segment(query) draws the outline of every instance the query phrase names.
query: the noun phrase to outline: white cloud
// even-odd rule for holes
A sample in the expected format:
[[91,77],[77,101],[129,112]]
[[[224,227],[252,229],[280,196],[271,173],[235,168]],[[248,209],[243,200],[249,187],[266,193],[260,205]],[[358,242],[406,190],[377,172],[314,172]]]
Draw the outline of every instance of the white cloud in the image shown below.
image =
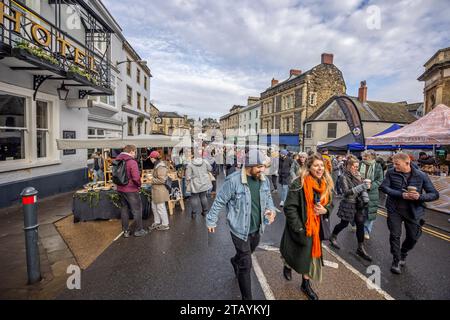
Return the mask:
[[[370,0],[324,1],[311,0],[301,1],[288,0],[278,1],[214,1],[200,0],[120,1],[104,0],[106,5],[122,26],[127,37],[142,57],[148,59],[153,75],[151,92],[159,107],[194,115],[221,116],[234,104],[244,104],[247,96],[260,94],[268,86],[272,77],[282,80],[287,77],[289,68],[297,68],[305,71],[319,63],[321,52],[332,52],[335,56],[335,64],[343,71],[349,94],[356,95],[360,79],[368,81],[370,99],[389,101],[421,101],[423,84],[416,80],[423,70],[423,64],[435,51],[450,44],[450,8],[445,1],[431,0],[374,1]],[[367,28],[367,20],[371,17],[366,8],[372,4],[381,10],[381,30],[371,30]]]

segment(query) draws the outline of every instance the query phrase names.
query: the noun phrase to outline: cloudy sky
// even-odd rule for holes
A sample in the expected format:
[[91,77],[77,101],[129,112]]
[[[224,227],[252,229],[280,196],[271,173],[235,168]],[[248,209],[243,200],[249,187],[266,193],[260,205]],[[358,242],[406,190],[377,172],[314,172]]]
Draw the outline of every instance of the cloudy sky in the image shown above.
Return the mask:
[[360,80],[367,80],[369,99],[393,102],[400,101],[417,102],[423,100],[423,83],[416,80],[424,70],[423,65],[438,49],[450,46],[450,6],[447,0],[341,0],[337,1],[327,0],[239,0],[102,0],[121,26],[126,37],[142,58],[148,60],[153,76],[151,84],[151,99],[161,111],[175,111],[195,117],[210,117],[217,118],[224,114],[235,104],[245,105],[248,96],[257,96],[268,87],[273,77],[282,81],[288,77],[290,69],[308,70],[320,63],[321,52],[334,53],[334,64],[343,72],[347,87],[347,94],[357,95]]

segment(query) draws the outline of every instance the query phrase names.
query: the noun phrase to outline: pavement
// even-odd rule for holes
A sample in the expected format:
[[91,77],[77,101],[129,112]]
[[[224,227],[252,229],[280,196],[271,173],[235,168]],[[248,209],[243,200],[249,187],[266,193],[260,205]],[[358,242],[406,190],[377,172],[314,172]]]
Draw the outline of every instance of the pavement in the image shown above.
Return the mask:
[[67,267],[72,264],[76,265],[76,261],[67,245],[54,226],[55,222],[71,214],[72,198],[73,193],[66,193],[39,200],[38,205],[39,241],[40,261],[42,281],[33,285],[28,285],[25,243],[25,238],[23,228],[23,213],[21,205],[0,209],[0,254],[2,258],[0,262],[0,299],[53,299],[65,284],[67,279]]
[[[68,193],[41,200],[38,207],[40,225],[39,229],[43,282],[32,286],[27,286],[22,212],[20,207],[9,208],[0,210],[0,248],[3,258],[0,262],[0,299],[59,299],[63,300],[82,299],[96,300],[101,299],[210,300],[240,300],[240,292],[229,259],[235,254],[224,212],[220,216],[216,233],[210,235],[206,230],[204,218],[200,215],[192,219],[188,202],[184,213],[178,208],[170,220],[170,231],[154,231],[142,238],[118,238],[85,269],[81,271],[81,290],[70,290],[66,288],[67,266],[77,263],[68,247],[55,228],[53,223],[71,213],[72,194]],[[380,210],[371,239],[366,246],[375,263],[368,264],[355,255],[356,243],[355,234],[347,229],[342,232],[338,240],[343,248],[336,252],[324,245],[324,257],[327,263],[323,270],[323,283],[312,283],[321,299],[353,300],[408,299],[450,299],[450,260],[448,242],[445,237],[439,238],[432,232],[424,234],[408,259],[408,264],[401,276],[392,275],[389,271],[390,263],[388,236],[385,220]],[[286,281],[282,275],[282,264],[278,250],[280,240],[285,224],[284,214],[279,214],[274,224],[268,227],[253,257],[252,286],[254,299],[304,300],[305,296],[299,290],[301,279],[299,275],[293,274],[293,281]],[[375,270],[379,270],[380,288],[373,288],[367,280]],[[432,217],[437,225],[444,221],[442,216]],[[276,203],[280,200],[276,192],[273,196]],[[152,221],[152,217],[143,223],[148,226]],[[338,222],[334,218],[332,225]]]

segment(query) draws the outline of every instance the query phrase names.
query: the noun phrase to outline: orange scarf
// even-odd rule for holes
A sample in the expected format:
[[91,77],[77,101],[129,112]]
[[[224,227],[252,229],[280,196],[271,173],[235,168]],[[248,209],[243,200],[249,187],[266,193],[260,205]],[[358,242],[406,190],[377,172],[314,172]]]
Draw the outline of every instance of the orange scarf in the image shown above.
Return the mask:
[[[322,254],[321,249],[321,244],[319,232],[320,230],[320,216],[315,214],[314,211],[315,204],[314,201],[314,191],[322,196],[326,191],[327,186],[325,179],[321,179],[320,187],[316,179],[314,179],[310,174],[305,177],[303,189],[305,194],[307,215],[306,227],[306,235],[312,238],[312,258],[320,258]],[[329,196],[327,193],[326,196],[321,198],[321,202],[322,206],[326,206],[329,201]]]

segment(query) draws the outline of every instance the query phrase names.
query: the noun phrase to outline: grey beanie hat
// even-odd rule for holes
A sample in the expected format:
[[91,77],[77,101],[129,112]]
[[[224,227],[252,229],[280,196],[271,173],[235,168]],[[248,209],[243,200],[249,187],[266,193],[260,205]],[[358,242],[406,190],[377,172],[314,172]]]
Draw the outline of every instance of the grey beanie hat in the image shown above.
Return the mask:
[[256,149],[252,149],[246,154],[245,159],[245,167],[250,167],[264,165],[266,160],[266,156],[263,153]]

